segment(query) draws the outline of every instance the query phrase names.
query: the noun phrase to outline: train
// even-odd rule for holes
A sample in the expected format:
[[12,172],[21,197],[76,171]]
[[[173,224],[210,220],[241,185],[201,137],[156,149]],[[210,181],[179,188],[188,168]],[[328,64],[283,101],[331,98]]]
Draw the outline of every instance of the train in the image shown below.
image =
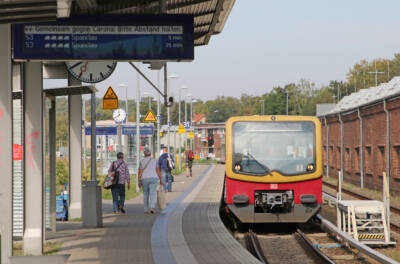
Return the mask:
[[321,207],[322,199],[322,158],[321,123],[316,117],[306,116],[272,116],[242,116],[229,118],[226,123],[226,142],[225,175],[223,191],[221,199],[226,212],[240,223],[305,223],[318,213]]

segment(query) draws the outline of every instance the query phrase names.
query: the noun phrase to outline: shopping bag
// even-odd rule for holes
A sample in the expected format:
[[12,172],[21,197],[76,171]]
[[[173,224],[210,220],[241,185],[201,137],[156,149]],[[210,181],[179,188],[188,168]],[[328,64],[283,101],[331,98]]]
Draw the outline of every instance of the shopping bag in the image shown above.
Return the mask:
[[164,210],[166,207],[166,205],[165,192],[163,191],[161,186],[159,186],[157,190],[157,204],[160,210]]

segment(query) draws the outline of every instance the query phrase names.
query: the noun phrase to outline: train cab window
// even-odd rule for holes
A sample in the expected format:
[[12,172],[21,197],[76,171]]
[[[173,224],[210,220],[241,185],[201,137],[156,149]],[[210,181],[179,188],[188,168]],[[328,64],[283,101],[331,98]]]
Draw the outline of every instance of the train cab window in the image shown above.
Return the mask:
[[232,156],[233,166],[233,170],[238,173],[258,175],[262,176],[268,174],[272,171],[276,171],[286,176],[303,174],[315,171],[315,126],[313,122],[308,121],[304,122],[237,122],[233,124],[232,138],[233,150]]

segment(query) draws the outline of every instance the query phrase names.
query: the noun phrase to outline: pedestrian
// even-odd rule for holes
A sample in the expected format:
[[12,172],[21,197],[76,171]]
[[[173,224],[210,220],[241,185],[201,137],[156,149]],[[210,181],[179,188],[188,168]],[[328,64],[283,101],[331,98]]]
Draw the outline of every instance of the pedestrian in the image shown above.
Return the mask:
[[149,212],[153,214],[155,212],[155,208],[157,197],[157,188],[158,180],[160,180],[160,185],[164,184],[163,183],[161,175],[160,169],[156,160],[151,156],[151,152],[148,148],[144,148],[144,155],[145,157],[141,160],[139,165],[138,182],[139,187],[144,189],[143,190],[144,212],[147,213]]
[[168,149],[167,147],[163,147],[163,154],[159,157],[158,161],[158,165],[161,171],[162,177],[164,183],[163,185],[163,189],[166,193],[166,191],[171,192],[172,190],[172,185],[173,177],[171,173],[172,169],[175,167],[173,157],[168,153]]
[[186,165],[187,165],[186,174],[187,177],[192,177],[192,166],[194,158],[194,154],[192,150],[191,150],[189,145],[187,145],[185,153]]
[[128,167],[125,161],[124,160],[124,155],[122,152],[118,152],[117,155],[117,160],[112,163],[109,168],[108,172],[112,174],[112,171],[118,171],[119,175],[119,177],[118,184],[113,185],[111,188],[112,195],[113,199],[113,206],[114,214],[124,213],[126,212],[124,208],[125,194],[125,185],[127,182],[128,186],[128,191],[130,188],[130,176]]

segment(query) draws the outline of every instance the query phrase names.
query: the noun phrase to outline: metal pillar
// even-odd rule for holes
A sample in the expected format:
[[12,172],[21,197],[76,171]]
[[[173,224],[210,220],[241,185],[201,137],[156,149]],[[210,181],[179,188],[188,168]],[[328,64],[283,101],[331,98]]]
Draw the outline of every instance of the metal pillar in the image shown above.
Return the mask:
[[52,98],[51,103],[51,107],[49,110],[49,145],[50,167],[50,204],[49,202],[50,210],[50,227],[51,231],[56,231],[56,102],[55,98]]
[[[81,127],[82,119],[81,120],[82,112],[82,95],[71,95],[68,97],[69,109],[69,187],[70,185],[69,194],[70,203],[69,210],[69,219],[82,218],[82,131]],[[69,85],[74,85],[75,80],[73,80],[69,76]],[[80,86],[80,81],[75,84]]]
[[[160,99],[160,94],[158,94],[157,107],[157,153],[156,157],[158,157],[160,154],[160,125],[161,121],[160,120],[161,116],[160,109],[160,103],[161,97]],[[160,69],[158,72],[158,87],[160,87]]]
[[102,218],[102,204],[101,187],[96,184],[98,184],[97,177],[96,154],[96,100],[95,93],[92,93],[91,96],[91,181],[85,181],[82,190],[82,222],[84,227],[101,227],[103,223]]
[[358,117],[360,121],[360,174],[361,178],[360,179],[360,186],[363,190],[364,186],[364,153],[363,132],[363,120],[360,113],[360,109],[358,107]]
[[[138,72],[137,75],[137,80],[136,99],[136,180],[136,184],[135,188],[137,193],[139,190],[138,181],[138,177],[140,158],[140,77]],[[140,65],[138,62],[138,67],[140,67]]]
[[0,62],[1,66],[0,77],[0,124],[0,167],[2,174],[2,182],[0,185],[0,206],[1,210],[0,219],[0,263],[9,264],[9,258],[12,254],[12,171],[12,94],[11,96],[12,86],[11,82],[12,78],[11,41],[11,32],[10,25],[4,24],[0,26],[0,34],[2,37],[0,40]]
[[390,123],[390,112],[387,108],[387,103],[385,99],[384,101],[384,110],[387,116],[386,121],[386,164],[387,166],[386,171],[388,182],[387,181],[388,187],[388,195],[390,195],[390,190],[391,182],[390,184],[391,172],[391,158],[390,151],[391,147],[390,142],[391,142],[390,133],[391,128]]
[[[178,139],[178,145],[179,165],[179,171],[181,171],[181,151],[182,141],[181,143],[182,138],[182,134],[180,133],[179,132]],[[179,92],[178,113],[178,128],[181,124],[181,90],[179,87]],[[176,137],[176,131],[174,134],[174,137]],[[176,148],[176,144],[175,143],[175,148]],[[175,150],[176,153],[176,149]]]
[[44,235],[43,218],[44,212],[43,203],[43,190],[44,186],[43,167],[43,108],[42,79],[42,63],[37,62],[24,63],[23,80],[25,106],[24,110],[25,118],[25,199],[25,227],[23,241],[23,250],[25,255],[41,255],[43,251],[43,241]]

